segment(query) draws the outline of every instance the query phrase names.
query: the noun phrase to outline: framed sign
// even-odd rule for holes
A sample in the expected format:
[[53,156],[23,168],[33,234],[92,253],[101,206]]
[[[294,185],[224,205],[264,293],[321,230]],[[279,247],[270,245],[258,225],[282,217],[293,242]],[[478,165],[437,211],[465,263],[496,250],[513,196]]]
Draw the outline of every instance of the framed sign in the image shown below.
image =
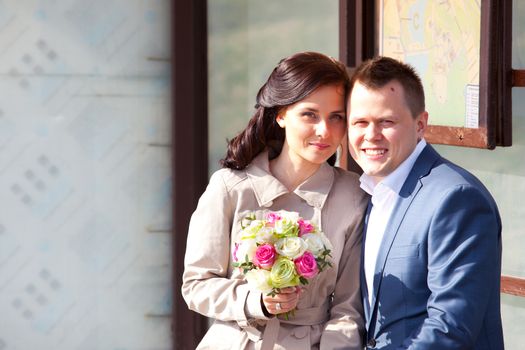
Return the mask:
[[498,0],[452,0],[442,1],[424,0],[402,1],[393,0],[355,1],[340,0],[340,7],[347,15],[341,33],[347,44],[342,43],[342,58],[351,68],[363,60],[378,55],[389,56],[411,64],[421,76],[425,88],[426,108],[429,113],[429,125],[425,138],[432,143],[493,149],[497,146],[510,146],[512,141],[511,118],[511,96],[512,78],[511,59],[512,1]]

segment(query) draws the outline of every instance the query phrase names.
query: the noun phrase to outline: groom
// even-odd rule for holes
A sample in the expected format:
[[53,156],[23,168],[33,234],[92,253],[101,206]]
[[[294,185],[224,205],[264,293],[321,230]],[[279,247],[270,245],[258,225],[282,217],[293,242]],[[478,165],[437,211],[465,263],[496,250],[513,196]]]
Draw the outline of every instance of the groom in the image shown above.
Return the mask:
[[381,57],[362,63],[352,78],[348,110],[350,153],[363,170],[360,186],[371,195],[371,203],[367,212],[362,263],[361,281],[367,333],[366,343],[367,349],[485,349],[498,350],[504,348],[500,312],[501,232],[501,221],[496,204],[490,194],[480,181],[465,170],[441,157],[423,138],[428,118],[424,103],[424,93],[420,78],[412,67],[390,58]]

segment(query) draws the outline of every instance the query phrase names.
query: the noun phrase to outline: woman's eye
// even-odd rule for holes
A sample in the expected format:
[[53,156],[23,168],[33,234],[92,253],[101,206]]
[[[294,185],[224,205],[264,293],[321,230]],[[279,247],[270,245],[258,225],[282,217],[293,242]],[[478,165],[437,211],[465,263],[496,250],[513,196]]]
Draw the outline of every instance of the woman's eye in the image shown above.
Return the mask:
[[346,120],[346,116],[338,114],[335,114],[331,116],[331,119],[337,121],[344,121]]
[[315,113],[311,112],[303,112],[302,116],[309,118],[309,119],[313,119],[317,118],[317,115]]

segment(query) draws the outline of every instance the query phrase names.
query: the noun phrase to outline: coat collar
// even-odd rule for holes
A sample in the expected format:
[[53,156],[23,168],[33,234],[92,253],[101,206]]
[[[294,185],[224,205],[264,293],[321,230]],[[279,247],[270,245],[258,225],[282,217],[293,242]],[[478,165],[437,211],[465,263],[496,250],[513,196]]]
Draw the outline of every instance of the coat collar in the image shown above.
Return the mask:
[[[269,207],[276,198],[282,195],[291,192],[271,174],[269,166],[268,153],[265,151],[257,156],[245,170],[252,184],[259,206]],[[333,184],[335,178],[333,167],[324,162],[316,172],[296,188],[293,192],[313,207],[322,208]]]

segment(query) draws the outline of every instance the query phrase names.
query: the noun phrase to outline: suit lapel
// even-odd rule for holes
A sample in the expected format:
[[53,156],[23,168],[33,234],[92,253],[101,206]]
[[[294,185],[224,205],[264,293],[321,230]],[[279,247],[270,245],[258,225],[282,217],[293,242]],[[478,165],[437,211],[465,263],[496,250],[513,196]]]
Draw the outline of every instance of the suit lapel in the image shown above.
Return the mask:
[[365,320],[369,321],[370,317],[370,305],[368,295],[368,289],[366,281],[366,278],[364,270],[364,257],[365,251],[366,235],[368,223],[372,206],[371,197],[368,202],[367,210],[366,210],[363,230],[361,252],[361,256],[360,263],[362,267],[360,270],[360,281],[361,295],[363,303],[365,316]]
[[[373,290],[373,294],[369,311],[372,316],[376,313],[377,299],[383,277],[383,273],[389,252],[405,216],[413,200],[423,185],[420,179],[427,175],[437,160],[441,159],[438,153],[428,144],[421,153],[415,163],[405,182],[402,187],[388,223],[386,229],[378,254],[374,275]],[[367,317],[367,329],[370,329],[370,325],[373,317]]]

